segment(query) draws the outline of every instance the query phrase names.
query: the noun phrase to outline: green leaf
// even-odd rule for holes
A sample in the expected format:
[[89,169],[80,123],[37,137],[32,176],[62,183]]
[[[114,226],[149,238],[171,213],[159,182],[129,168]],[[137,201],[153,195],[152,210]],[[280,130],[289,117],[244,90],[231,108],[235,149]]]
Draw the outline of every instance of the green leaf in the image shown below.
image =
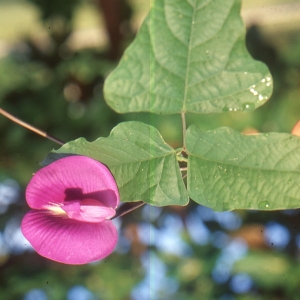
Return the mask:
[[219,211],[237,209],[249,209],[270,210],[296,208],[300,207],[300,138],[290,134],[280,133],[262,134],[247,136],[228,128],[221,128],[210,131],[203,131],[194,125],[188,128],[186,135],[186,147],[189,155],[188,162],[188,191],[190,196],[194,201]]
[[107,78],[104,87],[105,98],[108,104],[116,111],[122,113],[144,111],[148,111],[160,114],[168,114],[184,112],[203,113],[212,113],[226,111],[250,111],[260,106],[270,97],[272,90],[272,79],[267,67],[262,63],[252,59],[245,47],[245,29],[240,16],[240,0],[155,0],[153,5],[135,40],[125,52],[118,66]]
[[126,122],[120,124],[113,129],[109,137],[105,138],[100,138],[93,142],[87,142],[83,137],[67,143],[58,150],[51,153],[42,164],[47,164],[59,158],[68,154],[75,154],[88,156],[103,163],[108,166],[115,178],[118,186],[122,202],[126,202],[143,201],[155,206],[178,205],[186,205],[188,202],[187,192],[181,174],[174,149],[167,145],[156,128],[139,122]]

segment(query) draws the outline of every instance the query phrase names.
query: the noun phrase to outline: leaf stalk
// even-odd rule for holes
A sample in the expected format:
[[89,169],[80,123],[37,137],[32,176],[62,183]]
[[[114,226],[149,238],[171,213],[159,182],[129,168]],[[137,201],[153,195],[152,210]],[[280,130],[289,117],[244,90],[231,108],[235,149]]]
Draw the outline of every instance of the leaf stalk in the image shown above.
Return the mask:
[[181,113],[182,125],[182,139],[183,147],[182,151],[186,152],[184,151],[186,151],[185,139],[186,131],[186,124],[185,113],[183,112]]

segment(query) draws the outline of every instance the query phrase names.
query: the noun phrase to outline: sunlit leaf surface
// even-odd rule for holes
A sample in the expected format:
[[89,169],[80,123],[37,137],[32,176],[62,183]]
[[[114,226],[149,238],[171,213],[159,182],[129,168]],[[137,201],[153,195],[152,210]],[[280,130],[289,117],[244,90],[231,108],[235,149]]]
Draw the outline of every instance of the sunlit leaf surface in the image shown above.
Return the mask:
[[189,194],[192,199],[199,203],[219,211],[235,209],[252,209],[269,210],[295,208],[300,207],[300,138],[289,134],[281,133],[260,134],[251,136],[247,136],[228,128],[222,128],[210,131],[203,131],[194,125],[188,128],[186,136],[186,146],[189,154],[188,183]]
[[156,128],[138,122],[125,122],[120,124],[114,128],[108,138],[100,138],[93,142],[89,142],[82,138],[69,142],[46,158],[44,164],[47,164],[65,154],[76,154],[85,155],[95,159],[107,165],[116,179],[118,186],[122,202],[143,201],[156,206],[175,205],[183,205],[187,204],[188,200],[187,192],[182,179],[175,152],[170,146],[166,144]]
[[227,111],[250,111],[263,104],[270,97],[272,90],[272,78],[267,68],[263,63],[253,60],[247,51],[245,45],[245,29],[240,16],[240,0],[156,0],[153,4],[149,14],[141,28],[135,40],[127,50],[118,66],[106,80],[104,90],[107,103],[115,110],[122,113],[137,111],[148,111],[160,114],[167,114],[183,112],[208,113]]

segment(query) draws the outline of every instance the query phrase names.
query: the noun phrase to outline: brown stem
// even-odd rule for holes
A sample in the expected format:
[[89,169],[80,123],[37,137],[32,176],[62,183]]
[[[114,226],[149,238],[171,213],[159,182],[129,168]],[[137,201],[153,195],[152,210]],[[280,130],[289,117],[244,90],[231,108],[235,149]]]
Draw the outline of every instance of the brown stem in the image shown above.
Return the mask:
[[42,136],[60,145],[64,145],[64,142],[60,140],[33,126],[23,121],[12,115],[6,111],[1,108],[0,109],[0,114],[1,114],[17,124]]
[[118,217],[120,217],[133,211],[141,207],[147,203],[140,201],[139,202],[133,203],[126,203],[121,206],[117,211],[115,216],[111,219],[114,219]]
[[120,29],[122,21],[121,14],[121,0],[95,0],[96,4],[101,12],[103,12],[103,15],[107,30],[110,43],[110,58],[113,60],[118,60],[121,54],[120,47],[122,39],[122,35]]

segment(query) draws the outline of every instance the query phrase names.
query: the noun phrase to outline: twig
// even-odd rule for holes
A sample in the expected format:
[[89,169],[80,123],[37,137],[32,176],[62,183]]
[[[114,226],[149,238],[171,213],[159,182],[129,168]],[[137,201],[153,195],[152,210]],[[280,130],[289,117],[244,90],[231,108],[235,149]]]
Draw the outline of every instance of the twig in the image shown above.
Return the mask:
[[124,204],[117,210],[116,215],[112,218],[110,219],[116,219],[114,218],[120,217],[133,211],[137,209],[146,204],[145,202],[140,201],[136,203],[126,203]]
[[48,139],[60,145],[64,145],[65,144],[64,142],[60,140],[33,126],[23,121],[12,115],[6,111],[1,108],[0,109],[0,114],[1,114],[17,124],[42,136],[43,137]]

